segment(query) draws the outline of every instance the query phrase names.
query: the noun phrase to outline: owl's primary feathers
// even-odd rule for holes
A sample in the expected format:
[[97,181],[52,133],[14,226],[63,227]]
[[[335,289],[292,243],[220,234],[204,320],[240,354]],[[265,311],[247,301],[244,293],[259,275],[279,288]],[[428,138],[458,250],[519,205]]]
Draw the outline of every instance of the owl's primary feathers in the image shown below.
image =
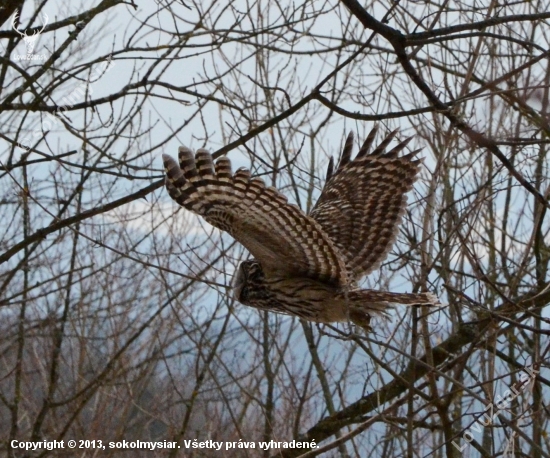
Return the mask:
[[370,153],[376,132],[374,127],[355,158],[351,160],[354,135],[349,134],[336,171],[330,160],[325,186],[311,214],[307,215],[285,198],[276,188],[266,186],[260,178],[251,178],[249,170],[241,168],[233,174],[229,158],[222,157],[213,164],[212,157],[205,149],[199,149],[195,155],[186,147],[179,148],[179,166],[169,155],[162,155],[166,172],[166,186],[170,195],[178,204],[203,217],[212,225],[227,232],[248,249],[254,259],[242,262],[233,281],[235,298],[241,303],[261,309],[294,315],[315,322],[332,322],[350,319],[361,326],[368,326],[371,313],[383,313],[390,304],[421,305],[439,305],[438,299],[429,293],[393,293],[356,288],[356,281],[378,267],[393,245],[406,204],[406,193],[411,190],[421,161],[414,158],[418,150],[403,156],[398,155],[411,139],[405,140],[386,153],[385,149],[395,136],[396,130],[390,134]]

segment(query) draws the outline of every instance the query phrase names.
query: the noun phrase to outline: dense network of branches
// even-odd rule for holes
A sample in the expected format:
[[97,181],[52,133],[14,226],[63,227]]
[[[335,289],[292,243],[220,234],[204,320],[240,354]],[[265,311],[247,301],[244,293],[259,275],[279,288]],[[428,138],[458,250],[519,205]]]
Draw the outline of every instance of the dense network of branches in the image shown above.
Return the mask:
[[[193,439],[227,441],[317,441],[309,456],[501,456],[505,453],[538,458],[550,456],[548,343],[550,287],[549,187],[550,15],[544,2],[302,1],[118,1],[70,2],[7,0],[0,7],[0,352],[0,453],[11,457],[32,455],[16,447],[17,441],[99,439],[103,441],[154,440],[184,443]],[[236,168],[244,165],[308,214],[320,195],[327,162],[343,148],[345,131],[364,138],[375,120],[384,134],[400,127],[403,136],[415,136],[410,149],[423,148],[424,167],[411,193],[395,245],[382,265],[357,286],[366,289],[419,293],[432,290],[449,306],[432,313],[418,309],[395,309],[390,320],[378,320],[375,334],[358,333],[353,326],[310,324],[295,318],[257,312],[235,302],[229,291],[233,272],[250,255],[226,235],[173,204],[164,189],[162,153],[175,155],[180,145],[213,150],[215,159],[227,154]],[[303,449],[233,451],[235,456],[299,456]],[[179,450],[135,451],[135,456],[176,456]],[[211,456],[208,451],[187,450],[188,456]],[[119,450],[107,448],[100,456],[118,456]],[[57,456],[55,451],[43,450],[32,456]]]

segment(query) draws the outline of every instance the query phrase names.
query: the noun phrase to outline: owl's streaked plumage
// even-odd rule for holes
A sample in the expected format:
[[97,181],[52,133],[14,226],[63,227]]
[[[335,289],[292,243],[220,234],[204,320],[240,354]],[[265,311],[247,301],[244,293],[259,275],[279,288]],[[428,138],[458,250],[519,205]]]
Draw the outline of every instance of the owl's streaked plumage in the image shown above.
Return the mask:
[[386,153],[386,148],[397,132],[390,133],[374,151],[370,152],[376,133],[375,127],[352,161],[353,134],[349,134],[336,171],[330,160],[325,186],[310,215],[304,213],[273,187],[267,187],[260,178],[251,178],[249,170],[240,167],[233,175],[228,157],[219,158],[214,166],[211,154],[200,148],[195,154],[187,147],[179,148],[179,166],[169,155],[163,155],[166,172],[166,186],[170,195],[178,204],[203,217],[212,225],[227,232],[248,249],[254,259],[242,262],[233,281],[234,295],[239,302],[256,308],[294,315],[315,322],[332,322],[350,319],[361,326],[368,326],[370,314],[384,312],[390,304],[421,305],[438,305],[437,299],[429,293],[396,293],[359,289],[355,285],[357,280],[377,268],[393,245],[406,204],[406,193],[411,190],[421,163],[415,156],[419,150],[403,156],[398,155],[411,139],[405,140]]

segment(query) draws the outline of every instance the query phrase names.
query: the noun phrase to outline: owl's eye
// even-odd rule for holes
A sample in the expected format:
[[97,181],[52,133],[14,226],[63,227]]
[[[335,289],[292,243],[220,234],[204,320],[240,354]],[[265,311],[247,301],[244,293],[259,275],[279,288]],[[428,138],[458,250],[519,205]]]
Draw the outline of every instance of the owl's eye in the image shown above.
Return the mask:
[[263,279],[264,274],[261,266],[258,262],[252,261],[248,261],[247,268],[247,272],[249,280],[259,280]]

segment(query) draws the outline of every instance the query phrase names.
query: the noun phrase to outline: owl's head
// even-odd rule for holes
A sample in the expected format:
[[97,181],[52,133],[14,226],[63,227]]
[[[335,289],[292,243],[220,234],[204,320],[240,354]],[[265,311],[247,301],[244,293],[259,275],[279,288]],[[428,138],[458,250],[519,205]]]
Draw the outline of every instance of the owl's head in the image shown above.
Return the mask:
[[261,266],[259,262],[255,260],[248,260],[241,263],[232,281],[233,293],[236,300],[243,304],[247,305],[251,298],[251,293],[253,294],[259,290],[263,284],[264,274]]

